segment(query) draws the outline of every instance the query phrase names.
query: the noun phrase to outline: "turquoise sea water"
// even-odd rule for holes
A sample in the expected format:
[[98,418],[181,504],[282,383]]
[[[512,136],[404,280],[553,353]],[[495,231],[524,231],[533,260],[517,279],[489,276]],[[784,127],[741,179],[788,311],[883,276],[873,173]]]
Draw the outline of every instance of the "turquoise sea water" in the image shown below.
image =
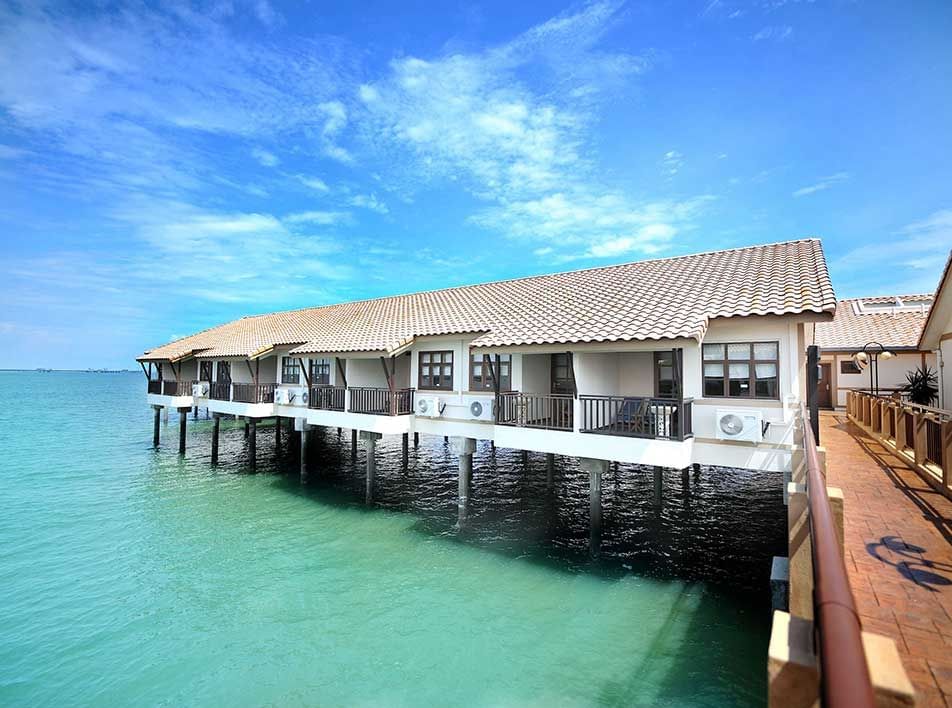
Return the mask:
[[151,448],[151,416],[142,375],[0,372],[0,704],[6,706],[88,705],[559,706],[618,705],[720,706],[761,705],[765,698],[769,557],[782,550],[783,509],[778,475],[705,468],[698,477],[665,470],[659,501],[651,470],[623,466],[605,476],[605,533],[601,553],[593,559],[588,550],[586,481],[569,460],[562,461],[556,494],[546,495],[544,458],[533,456],[525,469],[517,452],[480,447],[476,457],[471,530],[456,532],[456,460],[441,438],[423,437],[406,471],[400,470],[399,439],[381,441],[375,507],[363,506],[363,473],[350,462],[348,432],[327,431],[311,448],[315,480],[302,488],[291,453],[275,450],[273,428],[259,428],[258,474],[247,472],[240,424],[224,424],[220,465],[209,465],[210,421],[189,421],[188,454],[178,458],[175,413],[157,452]]

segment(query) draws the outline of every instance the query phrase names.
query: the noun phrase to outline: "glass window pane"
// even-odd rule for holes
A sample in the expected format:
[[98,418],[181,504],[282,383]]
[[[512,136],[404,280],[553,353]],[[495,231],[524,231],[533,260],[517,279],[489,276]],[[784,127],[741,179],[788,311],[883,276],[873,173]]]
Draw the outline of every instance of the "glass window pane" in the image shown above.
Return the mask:
[[729,378],[729,396],[741,397],[750,396],[750,365],[745,363],[743,364],[730,364],[728,372]]
[[444,362],[452,363],[453,359],[453,355],[452,351],[448,351],[443,353],[443,358]]
[[724,358],[724,345],[718,344],[703,344],[703,358],[706,360],[720,360]]
[[751,348],[749,344],[744,343],[742,344],[731,344],[727,345],[728,359],[735,360],[749,360],[750,356]]
[[724,372],[723,365],[719,364],[704,364],[704,396],[725,396],[724,385]]
[[430,361],[430,354],[428,353],[421,353],[421,362],[425,363],[429,363]]
[[756,343],[753,345],[754,351],[754,358],[760,360],[778,360],[778,346],[776,342],[770,343]]
[[777,368],[776,364],[755,364],[755,396],[762,397],[776,398],[778,395],[778,387]]

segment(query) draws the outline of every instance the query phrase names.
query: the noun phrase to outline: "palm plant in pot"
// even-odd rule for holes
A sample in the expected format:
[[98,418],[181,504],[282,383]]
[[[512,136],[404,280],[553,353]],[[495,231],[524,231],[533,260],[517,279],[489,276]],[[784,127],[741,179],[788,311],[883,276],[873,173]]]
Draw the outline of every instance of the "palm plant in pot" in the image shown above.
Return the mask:
[[937,372],[926,365],[906,373],[907,382],[900,390],[908,396],[910,402],[921,405],[931,405],[938,395],[938,381]]

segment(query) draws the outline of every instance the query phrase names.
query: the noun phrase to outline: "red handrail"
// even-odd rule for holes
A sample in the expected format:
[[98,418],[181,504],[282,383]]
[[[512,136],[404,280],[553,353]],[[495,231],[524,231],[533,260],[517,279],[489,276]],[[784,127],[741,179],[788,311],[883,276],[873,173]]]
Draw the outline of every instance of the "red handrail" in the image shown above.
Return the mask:
[[851,590],[821,467],[815,439],[805,410],[802,410],[807,470],[807,486],[814,580],[814,609],[815,631],[819,654],[822,703],[826,708],[874,708],[875,700],[861,635],[861,625]]

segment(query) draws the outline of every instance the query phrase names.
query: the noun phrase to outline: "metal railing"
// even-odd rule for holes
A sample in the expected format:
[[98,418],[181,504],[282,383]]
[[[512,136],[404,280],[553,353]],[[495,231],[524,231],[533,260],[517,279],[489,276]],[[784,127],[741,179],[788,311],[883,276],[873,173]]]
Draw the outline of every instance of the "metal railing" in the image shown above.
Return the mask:
[[344,411],[345,405],[345,388],[341,387],[326,385],[315,385],[310,387],[308,407],[314,409],[336,411]]
[[682,441],[693,436],[692,419],[693,399],[673,399],[648,397],[594,396],[584,395],[579,397],[581,408],[580,432],[622,436]]
[[410,388],[391,391],[389,388],[361,387],[349,387],[350,399],[349,412],[379,415],[405,415],[413,412],[414,389]]
[[515,392],[500,393],[496,413],[496,423],[502,425],[553,430],[572,431],[574,424],[573,411],[574,397],[570,395],[552,394],[534,394]]
[[805,454],[807,470],[807,490],[813,566],[815,627],[820,661],[820,681],[823,707],[831,708],[871,708],[876,704],[861,635],[861,625],[851,590],[814,436],[806,410],[802,409]]
[[274,400],[274,392],[277,386],[276,384],[233,383],[233,401],[253,404],[262,403],[272,403]]

